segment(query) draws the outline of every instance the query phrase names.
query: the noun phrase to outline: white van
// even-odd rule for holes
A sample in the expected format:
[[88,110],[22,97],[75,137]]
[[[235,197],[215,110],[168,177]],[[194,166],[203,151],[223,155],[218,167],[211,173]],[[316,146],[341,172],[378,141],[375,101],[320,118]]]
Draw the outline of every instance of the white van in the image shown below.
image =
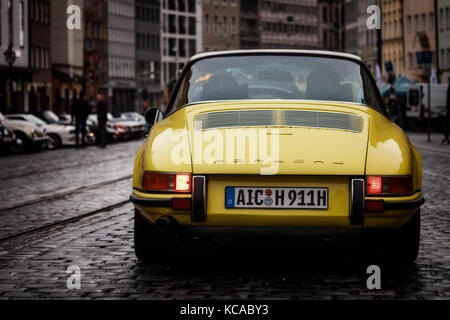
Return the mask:
[[[428,108],[428,83],[418,83],[409,85],[408,89],[407,102],[407,107],[406,114],[407,118],[427,118],[428,116],[427,112]],[[430,118],[436,118],[440,115],[446,115],[446,100],[448,84],[432,84],[430,88],[431,104],[431,111]],[[420,95],[421,89],[423,97],[422,100],[423,107],[422,109],[419,102],[421,94]]]

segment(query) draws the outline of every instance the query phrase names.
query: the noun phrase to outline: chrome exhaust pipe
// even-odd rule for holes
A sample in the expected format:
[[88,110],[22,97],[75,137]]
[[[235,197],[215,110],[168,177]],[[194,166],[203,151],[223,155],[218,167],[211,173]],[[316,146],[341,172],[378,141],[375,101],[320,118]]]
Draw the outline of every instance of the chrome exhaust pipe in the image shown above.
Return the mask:
[[177,221],[172,217],[168,216],[162,216],[157,220],[155,224],[159,232],[166,232],[172,229],[177,225]]

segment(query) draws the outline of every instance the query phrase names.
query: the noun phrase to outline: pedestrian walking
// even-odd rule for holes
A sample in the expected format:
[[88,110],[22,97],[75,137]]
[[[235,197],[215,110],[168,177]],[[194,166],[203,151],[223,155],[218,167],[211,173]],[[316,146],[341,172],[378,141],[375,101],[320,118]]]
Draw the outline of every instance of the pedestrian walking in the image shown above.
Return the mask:
[[389,99],[390,119],[396,123],[398,123],[399,119],[398,104],[397,98],[395,90],[393,86],[391,86],[390,91]]
[[81,134],[81,147],[83,148],[85,147],[86,127],[86,121],[88,116],[90,112],[90,107],[89,102],[85,98],[84,93],[85,92],[81,91],[78,98],[73,104],[72,109],[72,120],[75,124],[75,140],[76,148],[80,147],[80,132]]
[[106,147],[106,127],[108,110],[108,106],[104,99],[103,95],[98,93],[97,98],[98,102],[97,106],[97,110],[98,128],[99,147],[104,148]]
[[449,136],[450,124],[450,77],[448,78],[449,84],[447,91],[446,108],[446,114],[443,119],[442,122],[442,126],[444,135],[444,139],[442,140],[442,144],[443,143],[447,142],[447,144],[450,144]]

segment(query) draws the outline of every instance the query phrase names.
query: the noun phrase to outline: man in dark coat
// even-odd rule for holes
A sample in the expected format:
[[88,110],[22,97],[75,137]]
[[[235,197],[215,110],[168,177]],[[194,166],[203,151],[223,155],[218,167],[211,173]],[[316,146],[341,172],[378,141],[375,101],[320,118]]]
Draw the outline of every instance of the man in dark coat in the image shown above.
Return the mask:
[[99,145],[102,149],[106,147],[106,127],[108,110],[108,106],[104,100],[104,98],[102,94],[98,94],[97,97],[98,102],[97,107],[98,130]]
[[444,139],[442,140],[442,144],[443,143],[447,142],[447,144],[450,144],[449,134],[450,126],[450,76],[448,79],[449,83],[447,91],[446,110],[446,115],[443,120],[443,127]]
[[79,141],[79,135],[81,132],[81,147],[83,148],[85,147],[86,125],[86,121],[88,116],[90,112],[90,107],[89,102],[85,99],[83,90],[79,95],[79,98],[75,100],[72,106],[72,120],[75,124],[75,138],[76,148],[78,148],[80,144]]

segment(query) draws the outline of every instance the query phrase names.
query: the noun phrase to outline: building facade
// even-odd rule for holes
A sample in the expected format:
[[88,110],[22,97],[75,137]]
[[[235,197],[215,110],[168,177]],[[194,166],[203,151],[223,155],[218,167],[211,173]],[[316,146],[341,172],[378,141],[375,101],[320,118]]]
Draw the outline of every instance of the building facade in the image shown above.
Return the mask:
[[94,101],[97,93],[102,93],[106,98],[108,90],[108,62],[107,23],[108,13],[106,0],[91,0],[85,2],[85,6],[84,10],[85,20],[84,45],[84,75],[85,73],[84,85],[87,99]]
[[450,0],[438,0],[437,3],[436,13],[437,15],[437,43],[438,49],[437,53],[439,58],[438,59],[438,66],[440,82],[443,83],[449,83],[450,71]]
[[125,111],[135,110],[136,75],[135,26],[135,0],[108,0],[108,75],[108,94],[110,102],[111,110],[115,115]]
[[0,22],[0,112],[19,112],[28,111],[29,101],[29,90],[31,82],[31,70],[29,67],[29,31],[28,1],[12,1],[12,8],[9,0],[0,0],[1,13]]
[[[69,30],[67,26],[67,8],[71,5],[78,5],[82,14],[85,2],[81,0],[59,0],[57,1],[50,1],[51,5],[51,52],[52,74],[52,109],[57,113],[70,113],[72,104],[74,100],[83,89],[84,47],[84,28]],[[84,26],[84,18],[81,14],[81,21],[80,25]]]
[[418,64],[416,60],[416,53],[423,51],[431,51],[433,60],[432,63],[436,69],[436,39],[435,16],[435,1],[411,0],[403,2],[404,37],[405,71],[405,76],[416,82],[428,82],[429,70]]
[[161,87],[177,78],[179,72],[191,56],[203,50],[202,39],[202,1],[190,0],[161,0],[161,22],[162,26],[161,35]]
[[345,18],[345,51],[360,56],[367,65],[374,75],[375,74],[378,57],[378,42],[377,29],[369,29],[367,26],[367,21],[370,16],[367,12],[368,7],[372,5],[381,6],[381,0],[345,0],[344,6]]
[[51,69],[51,13],[49,0],[29,0],[29,9],[30,41],[29,60],[30,68],[33,70],[32,75],[32,82],[29,91],[29,112],[35,112],[52,108],[51,107],[52,82]]
[[273,1],[260,0],[258,6],[258,16],[260,35],[260,48],[267,48],[305,49],[317,49],[321,47],[319,32],[318,5],[318,0],[271,0]]
[[[401,0],[382,0],[382,48],[383,73],[385,77],[384,81],[388,81],[390,74],[397,77],[405,74],[404,45],[404,38],[403,1]],[[387,65],[389,70],[387,70]]]
[[260,48],[260,26],[258,20],[258,16],[259,0],[240,0],[240,49],[255,49]]
[[319,41],[319,47],[325,50],[340,51],[344,50],[344,22],[343,2],[340,0],[318,0],[318,11],[319,27],[318,34],[320,38]]
[[161,82],[160,77],[161,73],[160,26],[160,4],[158,0],[135,0],[136,12],[136,73],[137,91],[136,98],[137,110],[142,112],[149,107],[158,107],[160,104],[161,88]]
[[239,49],[240,45],[239,29],[240,13],[240,0],[203,0],[202,10],[203,12],[203,51],[214,51]]

